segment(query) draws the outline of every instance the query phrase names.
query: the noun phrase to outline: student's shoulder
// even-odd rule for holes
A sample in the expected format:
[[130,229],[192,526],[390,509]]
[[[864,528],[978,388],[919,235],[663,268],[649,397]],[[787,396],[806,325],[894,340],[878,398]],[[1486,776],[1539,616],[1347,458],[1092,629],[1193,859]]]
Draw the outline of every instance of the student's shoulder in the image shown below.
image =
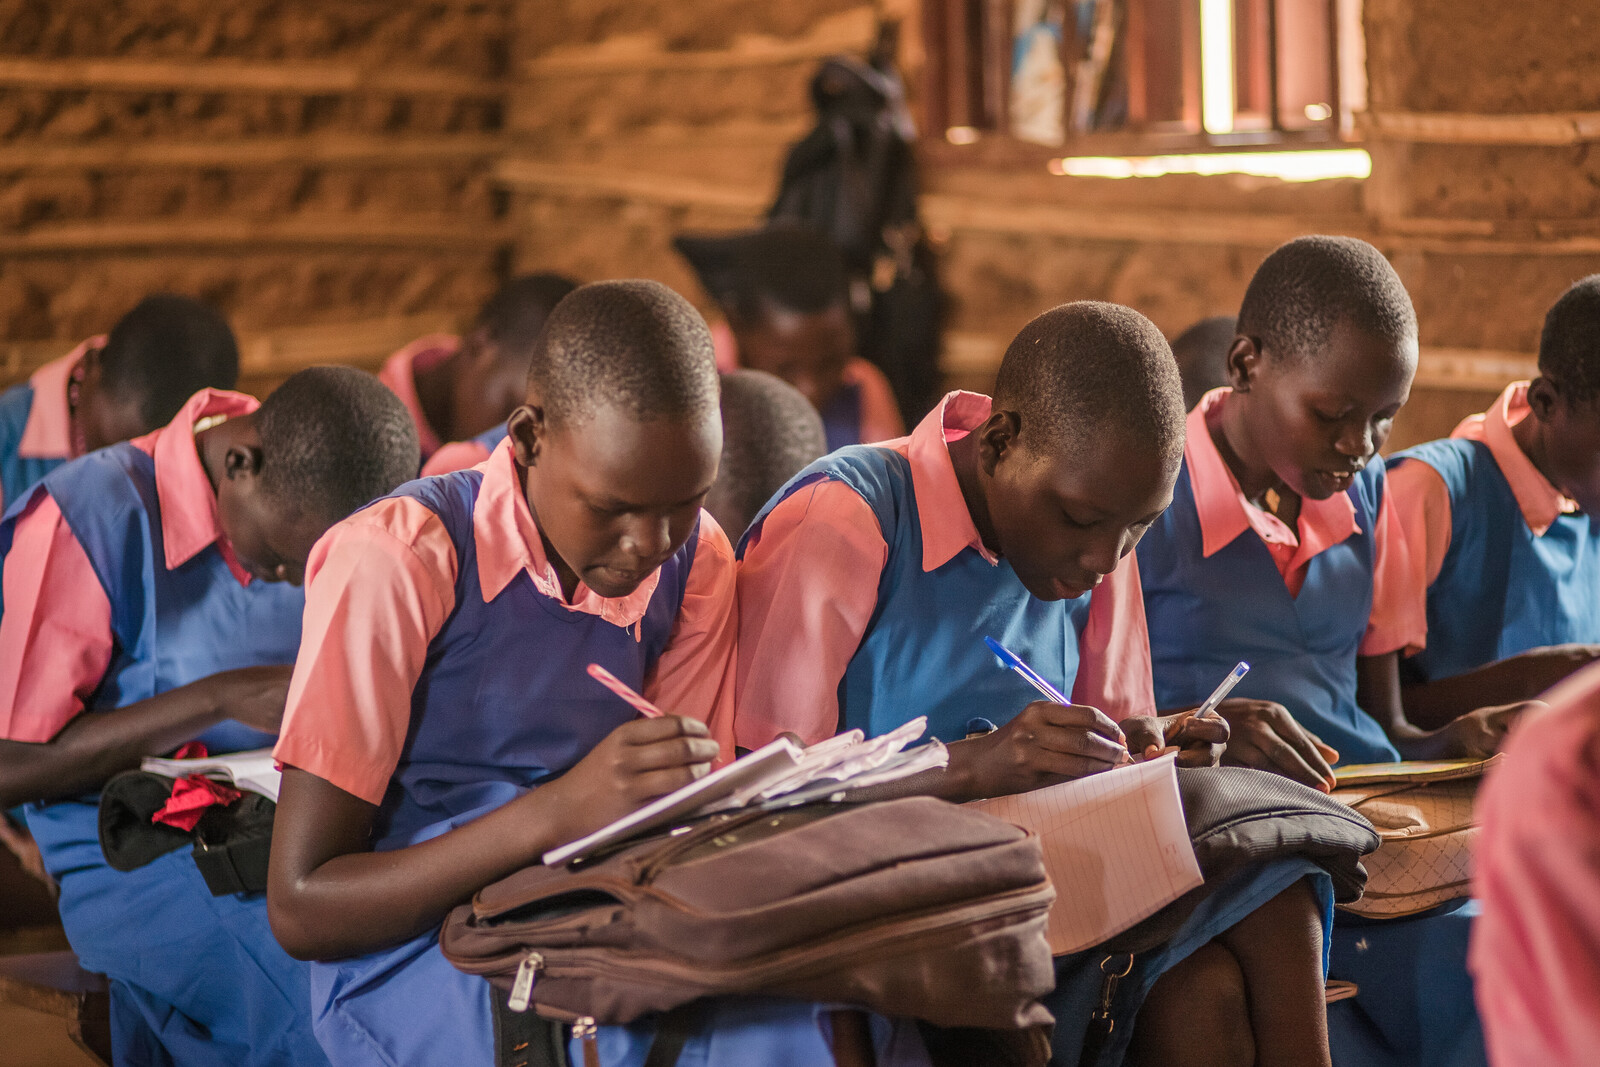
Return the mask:
[[741,543],[741,552],[773,512],[781,508],[791,514],[800,508],[805,525],[859,525],[864,517],[871,514],[882,532],[892,528],[902,510],[915,506],[908,458],[896,449],[875,445],[855,445],[842,448],[808,465],[784,486],[751,525]]
[[1397,452],[1387,459],[1386,467],[1393,471],[1408,462],[1413,461],[1426,465],[1439,475],[1453,492],[1460,491],[1477,476],[1485,463],[1493,464],[1492,454],[1486,444],[1475,439],[1452,437],[1425,442]]

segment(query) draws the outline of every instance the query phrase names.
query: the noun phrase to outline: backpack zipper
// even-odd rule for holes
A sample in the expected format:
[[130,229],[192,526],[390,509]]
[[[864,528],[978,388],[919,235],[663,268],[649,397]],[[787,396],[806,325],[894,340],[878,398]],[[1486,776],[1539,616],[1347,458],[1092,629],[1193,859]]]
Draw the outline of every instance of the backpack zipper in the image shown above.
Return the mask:
[[589,1016],[581,1016],[572,1023],[572,1035],[580,1040],[583,1053],[584,1067],[601,1067],[596,1037],[597,1027],[595,1019]]
[[545,962],[542,954],[536,951],[530,951],[523,959],[517,970],[507,1004],[509,1010],[520,1013],[527,1011],[530,1005],[533,988],[537,979],[538,972],[542,970]]

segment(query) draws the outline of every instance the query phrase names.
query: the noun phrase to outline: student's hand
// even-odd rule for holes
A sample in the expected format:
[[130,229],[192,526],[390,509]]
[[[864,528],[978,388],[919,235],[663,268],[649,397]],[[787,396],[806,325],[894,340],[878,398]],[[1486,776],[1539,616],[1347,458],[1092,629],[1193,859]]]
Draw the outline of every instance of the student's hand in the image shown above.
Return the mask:
[[216,701],[224,719],[231,719],[261,731],[276,734],[279,730],[285,709],[289,685],[293,670],[292,664],[235,668],[212,676],[205,680],[216,687]]
[[[1215,766],[1219,764],[1227,747],[1230,733],[1226,720],[1213,716],[1197,717],[1191,710],[1166,716],[1124,720],[1121,725],[1129,736],[1129,749],[1136,759],[1149,759],[1177,750],[1177,765],[1185,767]],[[1136,741],[1130,722],[1152,723],[1157,731],[1155,739]]]
[[1331,791],[1335,784],[1332,764],[1338,760],[1338,753],[1294,720],[1286,708],[1275,702],[1251,699],[1223,700],[1217,709],[1229,725],[1231,734],[1224,760],[1226,764],[1250,767],[1275,772],[1325,792]]
[[706,724],[688,717],[667,715],[660,718],[631,720],[615,729],[565,774],[527,796],[556,791],[567,839],[582,837],[628,814],[652,800],[673,791],[705,775],[719,754],[719,745],[709,737]]
[[1465,714],[1433,732],[1432,737],[1437,743],[1438,758],[1487,758],[1497,752],[1511,727],[1523,713],[1531,708],[1544,706],[1542,702],[1529,700],[1503,705],[1479,708]]
[[1530,695],[1542,693],[1579,669],[1600,658],[1600,645],[1592,644],[1569,643],[1531,649],[1510,658],[1518,667],[1523,680],[1522,692]]
[[1122,731],[1106,714],[1092,707],[1035,701],[1004,726],[985,735],[951,744],[952,769],[959,767],[965,779],[963,793],[969,798],[1002,796],[1027,791],[1100,772],[1126,760]]

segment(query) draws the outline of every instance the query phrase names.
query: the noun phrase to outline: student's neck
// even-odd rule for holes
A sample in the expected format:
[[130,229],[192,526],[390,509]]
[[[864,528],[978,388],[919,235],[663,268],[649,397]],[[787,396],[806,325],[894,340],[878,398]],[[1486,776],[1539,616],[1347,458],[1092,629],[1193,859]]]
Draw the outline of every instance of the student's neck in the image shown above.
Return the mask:
[[1537,416],[1530,412],[1511,428],[1512,436],[1521,450],[1543,477],[1560,492],[1566,493],[1550,463],[1550,452],[1544,431],[1544,425]]
[[537,513],[527,491],[527,469],[518,463],[516,467],[519,489],[533,519],[535,528],[538,532],[545,557],[555,571],[564,599],[569,603],[573,602],[579,582],[579,577],[559,554],[545,534],[539,521]]
[[464,437],[452,423],[453,395],[458,362],[461,355],[459,351],[433,365],[422,369],[413,369],[414,384],[419,404],[429,425],[442,441],[453,441]]
[[1259,503],[1269,490],[1277,492],[1283,498],[1296,496],[1268,465],[1253,463],[1248,457],[1253,451],[1250,446],[1250,434],[1245,424],[1243,406],[1231,397],[1223,409],[1221,418],[1214,423],[1207,419],[1207,429],[1221,457],[1239,485],[1245,497],[1253,503]]
[[977,433],[970,433],[960,439],[948,444],[947,448],[966,507],[983,544],[991,552],[998,556],[1000,553],[992,522],[980,484],[980,442]]

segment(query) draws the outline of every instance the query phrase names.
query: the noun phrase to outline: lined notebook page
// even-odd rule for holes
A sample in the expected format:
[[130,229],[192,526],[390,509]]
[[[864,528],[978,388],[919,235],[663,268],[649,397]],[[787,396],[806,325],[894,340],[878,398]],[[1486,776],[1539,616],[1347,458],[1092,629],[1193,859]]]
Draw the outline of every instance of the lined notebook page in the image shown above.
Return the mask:
[[1027,793],[973,802],[973,807],[1039,834],[1046,867],[1057,894],[1048,921],[1047,939],[1055,956],[1087,949],[1128,928],[1203,882],[1191,844],[1177,788],[1174,753],[1162,757]]

